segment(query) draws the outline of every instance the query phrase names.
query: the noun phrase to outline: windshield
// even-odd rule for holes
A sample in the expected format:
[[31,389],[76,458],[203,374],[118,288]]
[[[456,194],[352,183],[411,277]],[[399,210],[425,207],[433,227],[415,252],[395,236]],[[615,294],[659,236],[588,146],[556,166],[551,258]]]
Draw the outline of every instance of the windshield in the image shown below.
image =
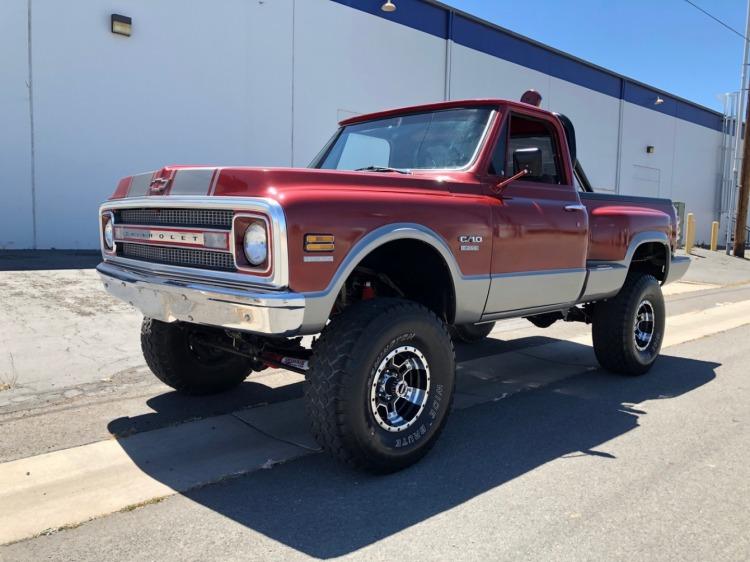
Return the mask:
[[457,169],[465,167],[473,160],[493,109],[484,107],[453,109],[404,115],[345,126],[334,140],[313,163],[311,167],[324,169],[353,170],[369,169],[374,171],[426,169]]

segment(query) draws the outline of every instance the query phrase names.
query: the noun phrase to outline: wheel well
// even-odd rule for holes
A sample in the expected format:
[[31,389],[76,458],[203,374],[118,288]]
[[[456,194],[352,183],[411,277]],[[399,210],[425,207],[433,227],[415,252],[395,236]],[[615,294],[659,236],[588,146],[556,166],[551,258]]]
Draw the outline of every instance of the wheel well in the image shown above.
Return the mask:
[[386,243],[372,251],[360,262],[347,279],[338,296],[333,313],[337,313],[353,302],[379,296],[391,296],[402,297],[422,304],[434,312],[442,319],[450,323],[455,316],[455,292],[450,271],[442,255],[428,243],[411,239],[403,239]]
[[660,242],[646,242],[637,247],[630,264],[629,270],[642,272],[651,274],[660,281],[664,281],[666,277],[666,270],[668,262],[668,253],[667,246]]

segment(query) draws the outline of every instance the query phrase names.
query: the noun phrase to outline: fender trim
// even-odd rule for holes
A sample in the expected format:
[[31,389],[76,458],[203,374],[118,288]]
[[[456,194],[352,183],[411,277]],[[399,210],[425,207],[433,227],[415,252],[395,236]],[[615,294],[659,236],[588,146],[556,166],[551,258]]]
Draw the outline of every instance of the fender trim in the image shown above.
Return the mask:
[[585,288],[578,302],[587,302],[604,299],[616,295],[622,288],[634,256],[639,247],[648,243],[663,243],[668,258],[665,265],[664,285],[669,279],[670,259],[671,253],[667,234],[659,231],[645,231],[635,235],[629,243],[624,259],[617,261],[590,260],[587,262],[588,274]]
[[326,289],[321,291],[304,293],[306,308],[301,332],[306,333],[316,333],[322,330],[329,317],[335,301],[346,280],[360,262],[375,249],[390,242],[401,240],[415,240],[428,244],[440,254],[450,273],[454,292],[456,309],[454,322],[459,323],[476,323],[481,317],[488,294],[490,282],[490,276],[466,276],[462,274],[454,255],[443,237],[425,226],[413,223],[394,223],[382,226],[368,233],[353,246],[340,265]]

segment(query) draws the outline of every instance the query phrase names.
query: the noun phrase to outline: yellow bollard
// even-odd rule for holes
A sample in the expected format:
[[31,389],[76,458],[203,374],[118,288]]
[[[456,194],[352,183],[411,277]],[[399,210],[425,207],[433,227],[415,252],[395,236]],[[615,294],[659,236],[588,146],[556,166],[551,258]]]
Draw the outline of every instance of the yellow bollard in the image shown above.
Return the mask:
[[695,219],[693,213],[688,213],[686,220],[685,243],[685,250],[687,254],[691,253],[693,248],[695,236]]
[[718,242],[719,228],[719,221],[712,221],[711,234],[710,251],[717,251]]

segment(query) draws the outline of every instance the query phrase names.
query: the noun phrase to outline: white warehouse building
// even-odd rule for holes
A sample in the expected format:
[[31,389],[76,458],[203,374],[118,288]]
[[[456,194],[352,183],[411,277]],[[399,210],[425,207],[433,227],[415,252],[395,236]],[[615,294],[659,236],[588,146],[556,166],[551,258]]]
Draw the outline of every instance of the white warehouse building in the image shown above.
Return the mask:
[[[492,97],[516,99],[529,87],[543,94],[543,107],[568,115],[576,126],[579,157],[595,189],[609,192],[664,197],[683,202],[696,217],[698,242],[708,240],[711,221],[718,218],[723,115],[581,60],[429,0],[396,0],[396,12],[381,12],[382,0],[69,0],[2,0],[0,10],[0,249],[97,249],[97,207],[113,191],[120,177],[172,164],[306,166],[345,117],[386,108],[449,99]],[[132,18],[131,36],[111,33],[111,14]]]

